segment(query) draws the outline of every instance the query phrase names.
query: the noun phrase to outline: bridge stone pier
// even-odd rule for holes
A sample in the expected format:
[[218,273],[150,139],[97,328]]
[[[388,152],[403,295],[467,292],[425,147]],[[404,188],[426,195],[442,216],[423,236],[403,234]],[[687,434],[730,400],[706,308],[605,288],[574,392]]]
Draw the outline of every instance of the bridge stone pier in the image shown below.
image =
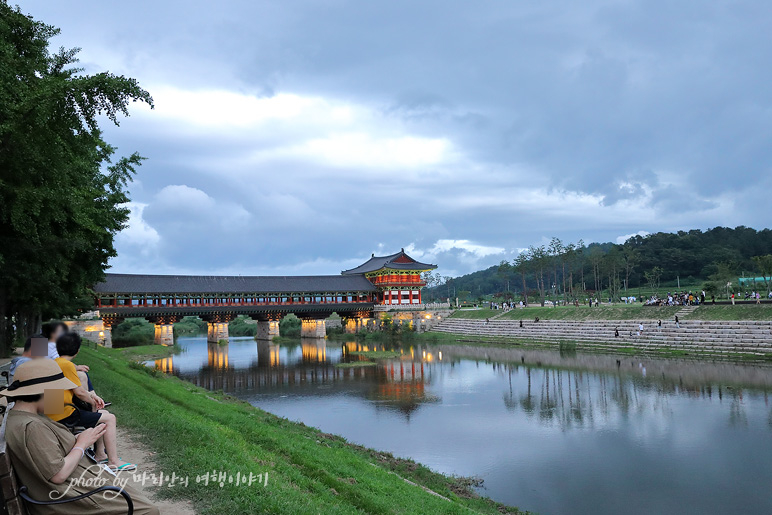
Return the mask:
[[309,338],[324,339],[326,336],[326,329],[325,320],[303,319],[301,321],[301,338]]
[[157,323],[153,325],[155,329],[154,334],[154,343],[164,345],[173,345],[174,341],[173,334],[173,324],[169,323]]
[[257,330],[255,338],[258,340],[271,340],[276,337],[280,335],[279,325],[279,321],[273,320],[262,321],[258,320],[257,323]]
[[344,321],[344,331],[348,334],[353,334],[361,332],[367,330],[369,318],[359,317],[356,318],[349,318]]
[[210,343],[217,343],[223,340],[229,340],[229,334],[228,323],[235,318],[235,315],[229,314],[212,314],[199,317],[207,323],[207,341]]
[[228,322],[207,322],[207,341],[211,343],[217,343],[221,340],[229,340]]

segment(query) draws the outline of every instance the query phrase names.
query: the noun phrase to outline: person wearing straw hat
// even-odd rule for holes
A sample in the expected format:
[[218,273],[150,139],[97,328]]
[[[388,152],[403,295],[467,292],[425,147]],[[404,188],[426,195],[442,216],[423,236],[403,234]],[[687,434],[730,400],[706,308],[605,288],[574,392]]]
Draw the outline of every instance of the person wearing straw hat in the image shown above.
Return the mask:
[[[116,417],[104,408],[106,403],[93,391],[88,391],[83,387],[75,366],[71,361],[79,352],[81,345],[81,337],[75,332],[66,332],[57,339],[57,349],[60,356],[54,360],[58,365],[65,377],[75,385],[74,389],[63,390],[63,403],[61,411],[50,411],[45,414],[50,418],[68,427],[82,426],[89,429],[103,422],[106,426],[105,434],[97,443],[95,448],[96,456],[100,464],[106,464],[115,472],[136,470],[136,465],[121,461],[117,455],[117,440]],[[87,409],[83,409],[74,404],[74,398],[78,398]]]
[[[43,415],[58,401],[61,410],[62,390],[70,390],[76,387],[63,373],[54,360],[38,359],[25,362],[17,367],[12,384],[0,391],[14,407],[7,413],[5,434],[8,452],[16,474],[33,499],[44,501],[76,497],[104,485],[122,486],[130,495],[134,504],[134,513],[138,515],[159,515],[159,511],[148,499],[135,490],[115,480],[120,478],[103,466],[92,463],[84,454],[86,449],[106,434],[107,426],[103,423],[85,430],[76,437],[64,426]],[[63,514],[67,515],[94,514],[125,514],[127,510],[126,500],[113,492],[102,492],[85,499],[57,505],[28,505],[27,509],[33,515]]]

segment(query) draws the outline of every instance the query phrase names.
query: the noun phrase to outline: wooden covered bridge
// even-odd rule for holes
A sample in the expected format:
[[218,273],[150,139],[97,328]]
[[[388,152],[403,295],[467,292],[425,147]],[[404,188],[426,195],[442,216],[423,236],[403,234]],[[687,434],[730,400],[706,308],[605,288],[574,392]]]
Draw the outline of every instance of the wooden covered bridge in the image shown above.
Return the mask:
[[437,266],[412,260],[403,250],[388,256],[373,256],[360,266],[337,275],[305,276],[210,276],[107,274],[104,282],[94,285],[95,304],[104,325],[99,335],[105,345],[111,345],[110,329],[127,318],[142,317],[155,324],[156,343],[170,344],[173,340],[173,324],[188,316],[196,316],[207,322],[209,341],[217,341],[228,337],[228,322],[240,315],[247,315],[258,322],[257,339],[270,339],[278,335],[280,319],[291,313],[302,320],[302,337],[322,338],[326,335],[325,320],[333,313],[340,315],[349,329],[358,330],[364,322],[373,317],[375,306],[421,306],[421,289],[426,285],[420,274]]

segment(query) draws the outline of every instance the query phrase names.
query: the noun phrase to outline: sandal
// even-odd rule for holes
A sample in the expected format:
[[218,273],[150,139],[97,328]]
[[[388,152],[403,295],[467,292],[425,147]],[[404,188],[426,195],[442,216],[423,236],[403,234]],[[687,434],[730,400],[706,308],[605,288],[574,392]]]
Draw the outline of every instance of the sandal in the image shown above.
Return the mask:
[[125,471],[130,472],[136,471],[138,467],[134,464],[128,463],[124,463],[124,464],[117,466],[108,466],[109,469],[116,473]]

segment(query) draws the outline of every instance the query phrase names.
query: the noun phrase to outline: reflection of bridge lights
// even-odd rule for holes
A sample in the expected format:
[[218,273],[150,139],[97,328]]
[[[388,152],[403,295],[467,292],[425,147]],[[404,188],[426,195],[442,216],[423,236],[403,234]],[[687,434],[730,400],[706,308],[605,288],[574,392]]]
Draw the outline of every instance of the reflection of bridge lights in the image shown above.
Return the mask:
[[431,319],[431,314],[428,314],[424,317],[427,319]]
[[439,351],[438,355],[440,362],[442,359],[442,351]]
[[155,360],[155,368],[165,373],[173,372],[173,357],[164,358]]
[[302,359],[306,362],[315,362],[322,363],[326,362],[326,345],[322,343],[318,345],[309,343],[302,343],[301,347]]
[[214,345],[210,344],[208,351],[208,362],[210,367],[217,369],[227,369],[229,366],[229,362],[227,346]]

